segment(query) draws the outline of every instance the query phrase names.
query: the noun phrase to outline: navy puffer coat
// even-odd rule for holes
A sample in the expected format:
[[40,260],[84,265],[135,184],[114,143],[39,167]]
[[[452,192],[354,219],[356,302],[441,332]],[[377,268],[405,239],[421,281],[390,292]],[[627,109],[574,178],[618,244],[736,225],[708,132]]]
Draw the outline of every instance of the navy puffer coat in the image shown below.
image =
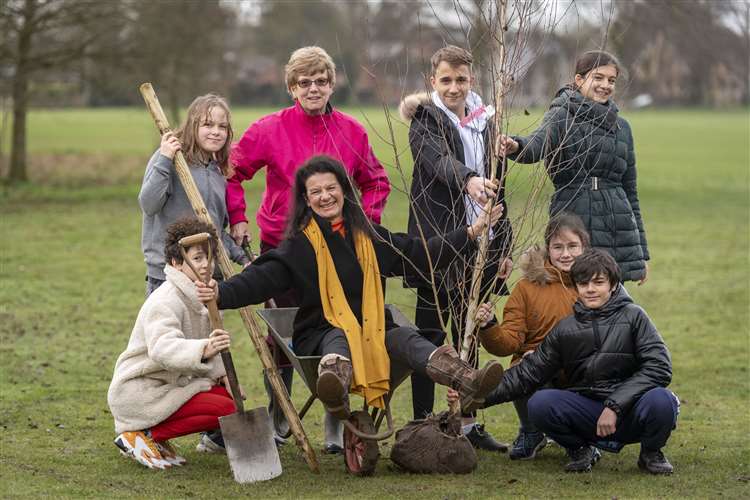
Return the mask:
[[580,92],[566,86],[558,92],[538,129],[527,137],[513,137],[519,144],[519,151],[508,158],[521,163],[533,163],[544,160],[548,174],[555,188],[550,207],[550,216],[562,211],[573,212],[580,216],[590,233],[592,246],[607,250],[615,259],[620,267],[624,281],[639,281],[645,274],[645,261],[650,259],[641,215],[636,184],[636,169],[632,134],[628,122],[618,116],[618,108],[612,101],[602,104],[584,98]]

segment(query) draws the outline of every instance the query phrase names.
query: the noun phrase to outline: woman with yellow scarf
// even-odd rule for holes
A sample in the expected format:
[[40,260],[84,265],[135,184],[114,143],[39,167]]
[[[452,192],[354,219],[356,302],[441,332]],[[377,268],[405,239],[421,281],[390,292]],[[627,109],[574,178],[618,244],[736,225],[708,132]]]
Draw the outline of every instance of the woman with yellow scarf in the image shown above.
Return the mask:
[[437,269],[447,266],[458,255],[473,250],[475,237],[483,232],[489,220],[494,224],[503,213],[500,204],[489,214],[483,214],[473,225],[424,241],[402,233],[393,233],[367,219],[344,168],[337,160],[326,156],[316,156],[307,161],[296,173],[293,189],[293,210],[290,215],[286,237],[279,247],[262,255],[239,274],[211,288],[199,287],[199,295],[206,301],[218,293],[219,308],[230,309],[260,303],[293,287],[301,297],[301,303],[294,322],[293,347],[298,356],[321,356],[317,392],[327,411],[341,419],[349,418],[348,392],[361,395],[370,406],[384,408],[383,396],[390,390],[390,362],[399,363],[459,392],[464,411],[482,406],[485,396],[502,378],[502,366],[495,361],[488,362],[480,371],[461,361],[452,346],[436,347],[413,329],[396,325],[383,303],[383,278],[401,276],[407,271],[428,273],[431,265]]

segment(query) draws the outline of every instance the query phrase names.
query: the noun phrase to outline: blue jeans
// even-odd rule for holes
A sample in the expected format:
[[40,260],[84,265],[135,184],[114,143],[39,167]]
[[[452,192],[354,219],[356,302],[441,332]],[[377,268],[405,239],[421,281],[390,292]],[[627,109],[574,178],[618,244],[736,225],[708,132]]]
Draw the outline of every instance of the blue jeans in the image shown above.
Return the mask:
[[574,392],[554,389],[546,389],[536,392],[528,401],[529,418],[538,428],[565,448],[576,448],[589,444],[611,451],[617,452],[627,443],[641,443],[641,449],[655,451],[663,448],[676,424],[679,406],[676,396],[669,390],[659,387],[650,390],[643,395],[628,412],[618,417],[615,434],[600,439],[596,434],[596,424],[604,408],[603,402],[590,399]]

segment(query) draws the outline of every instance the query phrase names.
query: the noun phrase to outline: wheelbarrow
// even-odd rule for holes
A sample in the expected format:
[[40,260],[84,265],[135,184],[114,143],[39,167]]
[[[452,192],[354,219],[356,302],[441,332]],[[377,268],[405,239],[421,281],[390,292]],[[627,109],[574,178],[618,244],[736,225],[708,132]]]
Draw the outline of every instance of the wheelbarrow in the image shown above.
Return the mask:
[[[365,401],[362,411],[353,411],[349,419],[344,421],[344,460],[347,471],[354,475],[363,476],[371,475],[374,471],[379,455],[378,442],[387,439],[393,435],[394,431],[390,402],[394,391],[411,373],[411,369],[400,363],[391,363],[390,392],[384,396],[385,407],[382,411],[377,408],[369,409]],[[309,397],[298,414],[301,420],[317,398],[316,388],[320,356],[297,356],[292,347],[292,338],[294,321],[298,308],[276,308],[255,311],[269,327],[269,332],[311,392]],[[393,304],[387,304],[386,309],[390,311],[396,325],[417,329]],[[421,330],[422,334],[436,345],[442,343],[445,334],[438,330]],[[384,419],[386,423],[386,430],[379,432]],[[292,432],[288,432],[283,438],[288,438]]]

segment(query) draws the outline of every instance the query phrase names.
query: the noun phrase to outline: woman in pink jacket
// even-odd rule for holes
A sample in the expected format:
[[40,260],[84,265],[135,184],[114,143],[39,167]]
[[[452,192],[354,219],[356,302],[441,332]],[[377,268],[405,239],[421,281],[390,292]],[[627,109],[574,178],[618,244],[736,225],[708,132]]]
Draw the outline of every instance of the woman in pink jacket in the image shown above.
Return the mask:
[[[379,224],[390,188],[386,171],[374,155],[365,128],[352,117],[334,109],[328,102],[335,88],[336,73],[334,61],[321,47],[302,47],[293,52],[285,68],[287,90],[294,100],[294,105],[264,117],[252,124],[234,146],[230,158],[236,173],[228,182],[226,199],[232,235],[240,245],[249,236],[242,182],[252,178],[261,168],[266,167],[266,187],[256,218],[260,231],[260,245],[262,254],[274,248],[282,241],[289,210],[290,194],[296,171],[305,161],[314,156],[324,154],[339,160],[360,192],[365,213],[373,221]],[[335,420],[327,418],[326,433],[326,451],[335,452],[340,450],[339,430],[333,428]],[[293,290],[275,299],[277,307],[294,307],[299,304]],[[283,434],[287,425],[272,400],[271,408],[277,432]],[[287,387],[291,387],[292,369],[288,367],[281,371]]]

